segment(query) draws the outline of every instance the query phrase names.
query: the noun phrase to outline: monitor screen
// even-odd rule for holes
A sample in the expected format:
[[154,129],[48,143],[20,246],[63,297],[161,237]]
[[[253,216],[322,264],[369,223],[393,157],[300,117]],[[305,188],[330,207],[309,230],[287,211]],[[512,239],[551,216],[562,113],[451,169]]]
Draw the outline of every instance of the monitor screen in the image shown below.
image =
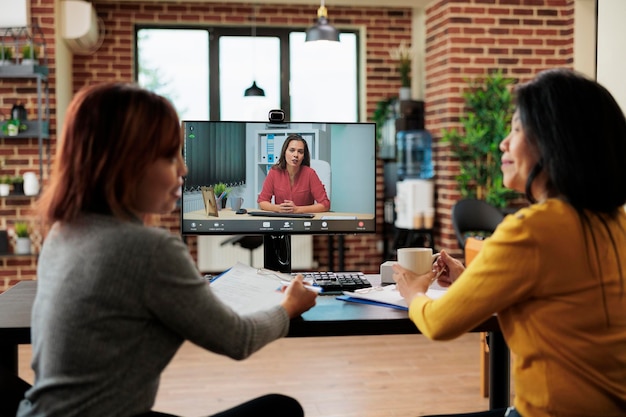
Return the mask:
[[[351,234],[375,232],[375,202],[376,180],[375,123],[337,123],[285,122],[281,123],[229,121],[183,121],[184,137],[184,157],[188,170],[182,194],[181,225],[183,235],[240,234]],[[289,217],[280,213],[261,209],[258,200],[270,170],[279,160],[285,139],[294,134],[304,139],[310,155],[310,167],[319,180],[310,195],[311,201],[305,204],[318,204],[324,191],[330,203],[329,209]],[[270,201],[275,203],[280,193],[279,189]],[[278,180],[270,182],[276,187],[280,185]]]

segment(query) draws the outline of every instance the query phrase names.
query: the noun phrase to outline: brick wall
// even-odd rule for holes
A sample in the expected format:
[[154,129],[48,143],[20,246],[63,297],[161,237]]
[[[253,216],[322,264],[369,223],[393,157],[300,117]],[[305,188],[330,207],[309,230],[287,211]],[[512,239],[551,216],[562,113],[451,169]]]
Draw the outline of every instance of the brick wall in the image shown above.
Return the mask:
[[[434,136],[434,156],[436,163],[437,223],[436,243],[438,247],[457,248],[450,222],[450,208],[458,198],[454,179],[455,163],[448,148],[439,142],[441,129],[459,126],[458,120],[463,111],[462,91],[468,78],[479,76],[490,69],[501,68],[510,76],[525,82],[541,69],[557,66],[572,66],[573,52],[573,0],[443,0],[432,2],[426,10],[426,127]],[[241,3],[152,3],[143,1],[115,3],[110,0],[98,2],[93,3],[107,30],[103,46],[92,56],[75,55],[73,64],[74,91],[83,86],[109,80],[132,81],[134,77],[133,24],[154,22],[187,24],[246,24],[247,16],[251,16],[251,6]],[[367,114],[371,115],[378,101],[397,95],[401,82],[387,51],[403,41],[411,42],[411,9],[373,7],[369,8],[341,7],[331,6],[328,11],[332,24],[365,27]],[[345,269],[357,269],[372,273],[378,270],[383,255],[376,249],[381,233],[375,235],[345,236]],[[257,10],[257,25],[309,27],[316,15],[317,5],[260,5]],[[52,132],[56,127],[54,91],[55,82],[54,45],[54,0],[31,0],[31,16],[44,30],[48,45],[52,118]],[[37,145],[32,141],[17,143],[4,139],[0,141],[0,156],[11,163],[0,172],[32,170],[38,163],[33,155]],[[0,257],[0,291],[20,279],[33,279],[36,258]],[[0,229],[10,228],[16,219],[32,215],[32,200],[1,199],[0,204]],[[16,98],[26,91],[32,101],[32,87],[28,81],[0,80],[0,111],[6,115]],[[319,236],[315,238],[315,257],[323,268],[328,264],[327,237]],[[382,166],[378,163],[377,199],[378,229],[382,230],[383,193]],[[178,212],[158,219],[158,223],[176,232],[179,227]],[[196,239],[190,237],[187,241],[194,255],[197,247]],[[56,138],[52,135],[51,144],[54,152]]]
[[[21,175],[25,172],[39,172],[39,153],[38,140],[34,138],[0,138],[0,176],[8,175],[12,176]],[[30,0],[32,21],[41,28],[45,42],[45,56],[50,67],[49,83],[50,87],[50,105],[51,111],[50,130],[52,134],[56,128],[54,90],[55,79],[54,42],[55,31],[54,18],[54,0]],[[21,102],[27,110],[29,119],[37,119],[37,84],[35,79],[13,78],[0,80],[0,126],[9,118],[11,109],[14,104]],[[33,209],[35,197],[0,197],[0,230],[8,230],[12,236],[14,224],[18,221],[24,221],[29,224],[31,231],[32,248],[35,253],[39,251],[42,239]],[[0,292],[21,280],[33,280],[36,274],[36,255],[28,256],[0,256]],[[53,133],[50,139],[44,141],[44,159],[46,159],[48,145],[54,146],[55,138]],[[43,162],[45,176],[48,168],[47,160]],[[10,237],[10,250],[12,251],[14,239]],[[4,35],[4,29],[0,35]],[[40,59],[45,57],[41,54]]]
[[527,81],[540,71],[552,67],[573,67],[574,13],[574,0],[442,0],[431,3],[426,11],[426,53],[425,78],[426,128],[433,134],[437,198],[437,214],[438,230],[436,236],[436,246],[444,248],[456,248],[455,253],[459,253],[450,218],[451,207],[460,197],[456,187],[455,176],[459,170],[447,144],[440,143],[442,129],[461,128],[459,121],[464,112],[464,101],[461,95],[467,84],[467,80],[482,76],[490,70],[501,69],[508,76],[520,82]]

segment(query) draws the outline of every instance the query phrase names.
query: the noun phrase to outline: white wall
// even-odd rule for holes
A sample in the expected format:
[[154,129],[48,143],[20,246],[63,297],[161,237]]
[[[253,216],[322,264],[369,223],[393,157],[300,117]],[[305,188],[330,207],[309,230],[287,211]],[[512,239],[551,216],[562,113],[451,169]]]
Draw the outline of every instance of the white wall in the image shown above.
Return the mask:
[[603,85],[613,94],[623,111],[626,112],[626,27],[624,23],[626,20],[626,1],[622,0],[598,0],[597,59],[597,81]]

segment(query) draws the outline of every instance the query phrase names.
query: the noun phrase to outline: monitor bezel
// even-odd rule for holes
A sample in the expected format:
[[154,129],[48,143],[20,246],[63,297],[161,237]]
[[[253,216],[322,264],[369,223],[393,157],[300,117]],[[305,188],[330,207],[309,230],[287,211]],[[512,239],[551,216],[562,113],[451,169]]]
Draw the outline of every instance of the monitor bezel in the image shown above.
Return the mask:
[[[371,159],[370,175],[371,213],[360,213],[367,218],[359,218],[358,212],[349,214],[357,214],[356,218],[350,218],[340,219],[334,212],[316,213],[314,219],[300,219],[276,217],[268,218],[262,217],[254,218],[245,214],[240,218],[229,218],[208,216],[203,222],[211,222],[209,227],[204,223],[200,226],[191,224],[200,220],[185,218],[185,182],[180,202],[180,231],[182,236],[264,235],[344,235],[375,234],[377,230],[376,199],[376,124],[372,122],[283,122],[276,123],[259,121],[227,121],[183,120],[181,124],[185,143],[183,147],[183,158],[186,153],[187,130],[190,124],[201,123],[215,124],[220,123],[236,123],[248,125],[259,125],[259,129],[264,126],[268,129],[280,129],[303,130],[310,126],[359,126],[372,128],[370,149],[365,151]],[[345,159],[344,163],[350,164],[354,163],[348,154]],[[246,181],[253,181],[248,178],[250,174],[246,168]],[[322,219],[321,216],[332,216],[332,219]],[[261,211],[254,200],[255,210]],[[254,158],[260,157],[255,154]]]

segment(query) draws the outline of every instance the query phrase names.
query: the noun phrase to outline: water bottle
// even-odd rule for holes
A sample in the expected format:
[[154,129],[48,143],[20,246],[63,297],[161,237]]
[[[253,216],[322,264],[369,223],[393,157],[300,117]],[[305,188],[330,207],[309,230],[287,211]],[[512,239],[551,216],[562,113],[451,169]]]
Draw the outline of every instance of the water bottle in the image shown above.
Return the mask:
[[434,171],[432,159],[432,136],[427,130],[409,130],[396,132],[396,142],[397,150],[396,155],[398,180],[409,179],[431,179],[434,175]]

